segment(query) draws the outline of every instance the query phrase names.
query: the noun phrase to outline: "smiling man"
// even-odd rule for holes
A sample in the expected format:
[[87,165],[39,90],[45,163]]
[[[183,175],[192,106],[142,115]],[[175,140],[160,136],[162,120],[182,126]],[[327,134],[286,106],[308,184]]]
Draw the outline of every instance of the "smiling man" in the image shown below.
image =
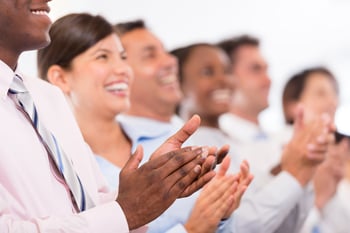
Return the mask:
[[[51,22],[47,15],[49,11],[48,0],[0,0],[0,96],[0,129],[0,233],[16,232],[37,233],[58,232],[62,233],[111,232],[127,232],[142,226],[158,216],[174,202],[176,198],[189,195],[197,190],[212,178],[213,174],[208,174],[198,178],[203,160],[200,155],[203,151],[199,148],[176,149],[174,145],[180,146],[198,127],[199,119],[195,117],[162,146],[155,154],[155,158],[138,168],[142,155],[141,149],[131,157],[121,172],[118,195],[109,192],[91,152],[84,141],[78,126],[62,93],[59,89],[39,79],[26,77],[17,70],[17,60],[21,53],[27,50],[37,49],[48,45],[50,41],[48,33]],[[110,24],[110,34],[114,32]],[[153,181],[157,176],[157,182]]]

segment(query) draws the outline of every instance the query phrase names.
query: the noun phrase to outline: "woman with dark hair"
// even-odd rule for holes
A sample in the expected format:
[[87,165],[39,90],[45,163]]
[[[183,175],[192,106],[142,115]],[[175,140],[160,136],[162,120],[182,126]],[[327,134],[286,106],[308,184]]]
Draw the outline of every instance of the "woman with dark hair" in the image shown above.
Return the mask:
[[[311,233],[317,230],[320,232],[328,232],[339,233],[348,231],[347,222],[350,216],[344,209],[337,196],[337,188],[339,183],[344,176],[346,160],[349,160],[349,140],[344,140],[329,146],[327,159],[319,166],[314,177],[313,182],[315,193],[315,207],[311,212],[302,229],[302,233]],[[338,83],[331,71],[324,67],[313,67],[302,71],[292,76],[285,86],[283,92],[283,110],[286,123],[289,125],[286,130],[286,138],[291,137],[292,129],[297,110],[301,105],[304,110],[304,118],[306,122],[312,120],[316,115],[327,114],[333,122],[338,105],[339,99]]]
[[[41,77],[57,86],[64,92],[77,120],[85,140],[90,146],[101,166],[103,162],[104,173],[112,188],[116,187],[120,170],[129,158],[132,152],[132,144],[130,139],[116,119],[116,116],[126,110],[129,106],[129,90],[133,77],[131,69],[125,60],[126,55],[118,37],[111,26],[103,17],[86,14],[70,14],[56,21],[50,29],[51,42],[50,46],[38,52],[38,66]],[[184,225],[188,232],[214,232],[218,227],[220,220],[226,217],[234,203],[237,185],[237,176],[225,175],[229,165],[229,160],[225,159],[217,176],[204,188],[196,202],[195,206],[184,206],[188,209],[193,208],[190,218]]]
[[[174,50],[171,53],[177,57],[179,65],[179,77],[181,89],[183,93],[183,98],[177,110],[179,115],[185,120],[194,114],[198,114],[201,118],[201,125],[191,139],[193,143],[203,145],[210,143],[216,146],[220,147],[226,144],[231,144],[232,142],[229,138],[219,127],[219,119],[220,115],[229,111],[233,90],[233,78],[231,72],[231,63],[225,52],[217,46],[206,43],[197,43],[185,47]],[[242,195],[250,183],[253,177],[249,172],[249,165],[245,159],[240,165],[239,159],[237,157],[231,158],[231,163],[234,167],[233,170],[241,168],[241,172],[246,173],[245,179],[240,182],[239,191]],[[237,202],[235,208],[238,208],[239,202]]]

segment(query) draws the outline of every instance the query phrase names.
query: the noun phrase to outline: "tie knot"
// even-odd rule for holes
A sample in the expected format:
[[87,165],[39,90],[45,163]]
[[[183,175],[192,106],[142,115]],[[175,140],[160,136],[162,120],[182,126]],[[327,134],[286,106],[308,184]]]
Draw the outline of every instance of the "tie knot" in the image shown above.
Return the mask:
[[28,92],[28,91],[24,85],[23,82],[22,78],[16,74],[14,77],[12,82],[10,86],[9,93],[11,94],[15,94],[24,93]]

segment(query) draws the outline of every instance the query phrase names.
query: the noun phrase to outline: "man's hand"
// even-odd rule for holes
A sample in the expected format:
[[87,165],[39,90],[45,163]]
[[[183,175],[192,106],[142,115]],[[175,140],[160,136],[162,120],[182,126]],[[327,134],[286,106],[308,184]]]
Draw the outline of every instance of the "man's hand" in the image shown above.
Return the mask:
[[215,172],[209,169],[202,175],[202,166],[212,167],[215,160],[214,156],[207,156],[211,158],[212,162],[208,163],[204,155],[209,154],[208,150],[201,147],[188,147],[181,149],[182,144],[192,135],[199,126],[200,120],[198,116],[195,116],[185,124],[179,131],[170,138],[152,155],[152,159],[139,168],[139,164],[143,156],[143,152],[140,146],[137,150],[131,157],[120,173],[119,191],[118,196],[116,201],[120,204],[126,216],[130,229],[135,229],[153,220],[165,211],[177,198],[189,195],[201,188],[215,176]]
[[[199,189],[203,186],[203,181],[208,181],[207,176],[208,172],[212,176],[212,171],[216,164],[219,164],[225,157],[228,153],[229,149],[229,145],[224,145],[222,148],[218,149],[215,147],[203,147],[203,151],[202,155],[204,162],[203,160],[202,168],[199,177],[199,179],[194,181],[191,185],[187,187],[184,191],[179,197],[186,197],[190,195]],[[150,161],[171,151],[180,149],[185,141],[197,130],[200,124],[200,118],[198,115],[194,115],[190,120],[186,122],[184,126],[177,132],[163,143],[151,156]]]

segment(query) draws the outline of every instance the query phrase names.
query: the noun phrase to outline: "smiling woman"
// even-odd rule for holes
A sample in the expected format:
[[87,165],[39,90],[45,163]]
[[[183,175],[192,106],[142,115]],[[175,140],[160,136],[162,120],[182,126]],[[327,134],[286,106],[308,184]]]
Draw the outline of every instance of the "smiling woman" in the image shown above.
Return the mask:
[[131,145],[129,139],[115,119],[118,114],[129,109],[129,86],[132,80],[131,68],[125,62],[125,53],[119,39],[113,30],[112,26],[101,17],[84,14],[72,14],[61,18],[54,23],[50,31],[51,44],[38,52],[38,66],[41,77],[59,87],[66,95],[71,105],[85,140],[90,146],[99,159],[103,158],[120,168],[124,166],[131,153]]

